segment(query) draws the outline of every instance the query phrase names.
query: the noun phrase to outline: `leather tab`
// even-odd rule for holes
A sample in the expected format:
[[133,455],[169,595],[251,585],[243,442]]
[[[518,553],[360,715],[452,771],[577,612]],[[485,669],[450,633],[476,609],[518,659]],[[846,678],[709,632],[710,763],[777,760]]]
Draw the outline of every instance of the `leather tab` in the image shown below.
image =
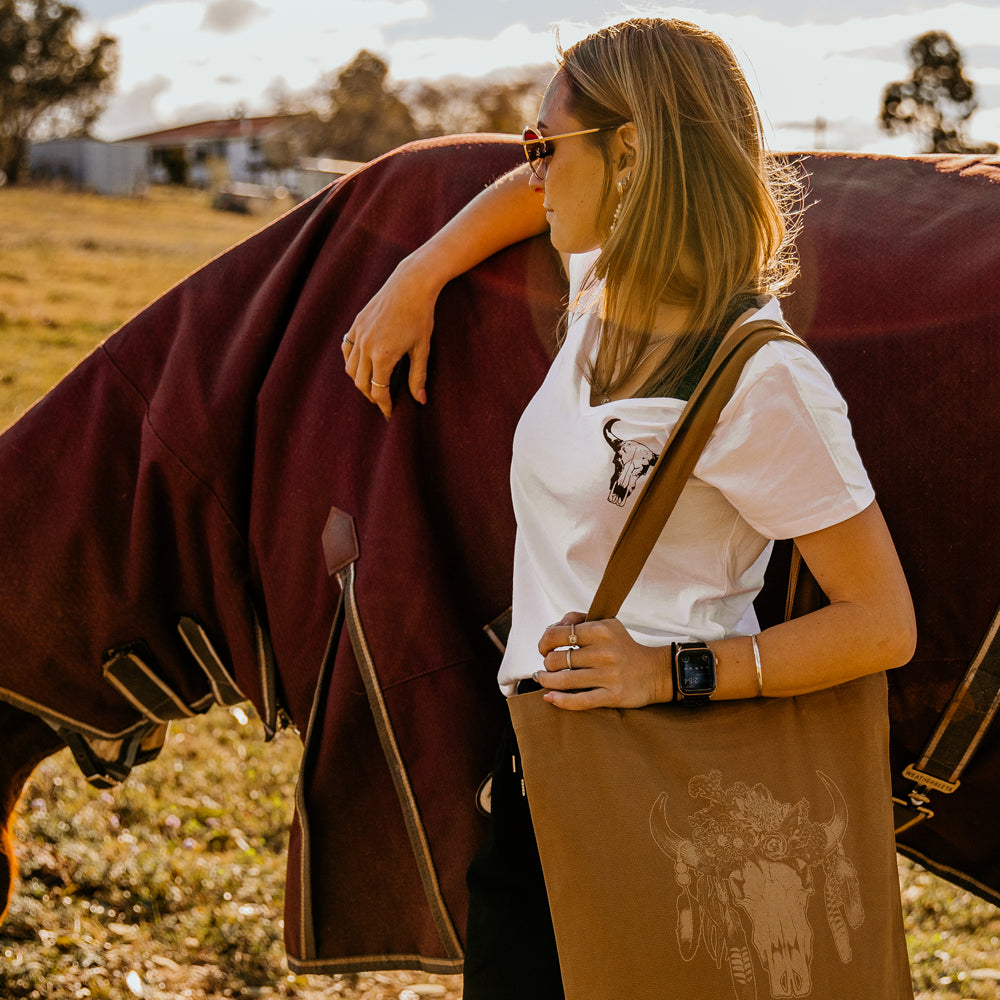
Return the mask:
[[358,541],[353,516],[333,506],[322,534],[322,541],[329,575],[333,576],[357,560],[359,553]]
[[512,609],[509,607],[482,629],[502,654],[505,651],[512,623]]

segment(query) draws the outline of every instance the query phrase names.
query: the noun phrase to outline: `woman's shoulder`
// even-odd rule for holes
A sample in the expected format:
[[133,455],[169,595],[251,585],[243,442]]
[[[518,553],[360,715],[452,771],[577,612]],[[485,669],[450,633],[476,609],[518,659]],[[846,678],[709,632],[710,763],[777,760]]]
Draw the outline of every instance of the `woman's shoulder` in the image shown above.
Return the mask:
[[802,366],[823,368],[821,362],[796,330],[792,328],[785,318],[779,300],[773,296],[762,296],[756,311],[747,317],[746,321],[773,320],[788,331],[793,337],[777,337],[764,344],[748,361],[744,370],[744,376],[755,373],[760,374],[773,366],[797,367]]
[[[749,405],[759,409],[783,408],[788,396],[794,396],[808,407],[843,407],[842,397],[831,376],[821,361],[808,345],[801,340],[778,337],[763,345],[747,362],[741,374],[727,410],[741,409]],[[779,319],[785,327],[779,303],[772,298],[751,319]]]

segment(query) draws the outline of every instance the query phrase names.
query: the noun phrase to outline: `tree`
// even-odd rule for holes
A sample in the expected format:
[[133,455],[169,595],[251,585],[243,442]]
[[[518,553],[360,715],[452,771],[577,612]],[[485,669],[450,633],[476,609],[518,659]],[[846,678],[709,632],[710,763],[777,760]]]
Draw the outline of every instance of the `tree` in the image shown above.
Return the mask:
[[927,141],[927,152],[956,152],[995,153],[999,147],[992,143],[975,143],[964,138],[963,128],[977,106],[973,83],[964,76],[961,54],[951,37],[946,32],[930,31],[915,39],[910,46],[910,56],[913,67],[912,77],[906,81],[889,83],[883,93],[880,121],[883,128],[889,133],[914,132],[924,135]]
[[340,73],[327,75],[308,91],[293,95],[282,81],[275,82],[269,93],[273,113],[295,116],[279,150],[275,144],[275,162],[283,158],[289,162],[302,155],[367,160],[415,138],[462,132],[519,133],[525,122],[533,120],[541,96],[552,73],[552,66],[536,66],[477,79],[453,76],[431,82],[419,80],[400,85],[389,85],[387,64],[377,56],[362,49]]
[[29,139],[43,131],[50,135],[83,134],[99,116],[112,90],[117,69],[117,41],[103,33],[91,45],[78,47],[74,40],[75,30],[83,15],[76,7],[53,0],[0,0],[0,168],[12,183],[16,181],[24,161]]
[[408,107],[387,85],[388,67],[382,59],[366,50],[361,50],[347,67],[340,72],[329,92],[331,109],[326,129],[329,145],[338,157],[351,160],[366,161],[419,136],[418,130]]
[[408,85],[403,94],[423,135],[463,132],[519,133],[525,124],[534,120],[541,97],[554,69],[546,65],[525,67],[479,79],[450,77],[434,82],[418,81]]

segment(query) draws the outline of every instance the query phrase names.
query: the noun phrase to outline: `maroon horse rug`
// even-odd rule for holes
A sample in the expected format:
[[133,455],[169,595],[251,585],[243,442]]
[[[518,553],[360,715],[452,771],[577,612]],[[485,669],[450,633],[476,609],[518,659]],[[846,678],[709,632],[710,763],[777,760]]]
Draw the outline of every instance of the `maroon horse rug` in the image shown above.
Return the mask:
[[[519,161],[521,147],[507,139],[466,137],[408,146],[352,174],[185,280],[123,327],[0,439],[0,710],[8,740],[0,771],[5,820],[33,764],[68,742],[91,781],[114,782],[159,749],[169,720],[248,698],[271,732],[290,719],[306,737],[289,854],[285,930],[290,968],[302,973],[414,966],[449,973],[461,968],[466,865],[485,829],[475,801],[505,709],[495,683],[498,654],[482,630],[508,604],[514,529],[508,490],[509,447],[519,413],[547,369],[566,286],[544,237],[510,248],[446,287],[438,303],[428,406],[417,407],[405,392],[405,364],[395,374],[397,409],[387,424],[344,375],[340,341],[355,316],[397,263],[485,185]],[[990,454],[1000,431],[997,330],[1000,325],[1000,161],[967,157],[878,158],[834,154],[803,157],[810,187],[800,250],[804,269],[785,312],[831,370],[848,401],[858,440],[913,588],[921,636],[915,661],[889,677],[901,850],[996,903],[1000,900],[1000,839],[991,811],[1000,765],[994,710],[1000,657],[989,644],[1000,597],[996,472]]]

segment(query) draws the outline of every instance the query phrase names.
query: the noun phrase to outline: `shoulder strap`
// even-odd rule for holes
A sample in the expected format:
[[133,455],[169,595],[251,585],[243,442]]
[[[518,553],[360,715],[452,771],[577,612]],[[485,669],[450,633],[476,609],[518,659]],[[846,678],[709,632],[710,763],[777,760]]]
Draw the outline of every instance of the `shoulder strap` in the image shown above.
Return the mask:
[[731,397],[748,359],[768,341],[779,338],[802,342],[788,327],[776,320],[760,320],[742,323],[738,320],[723,340],[679,418],[641,493],[637,498],[616,543],[588,613],[588,621],[614,617],[634,584],[695,467],[724,407]]

